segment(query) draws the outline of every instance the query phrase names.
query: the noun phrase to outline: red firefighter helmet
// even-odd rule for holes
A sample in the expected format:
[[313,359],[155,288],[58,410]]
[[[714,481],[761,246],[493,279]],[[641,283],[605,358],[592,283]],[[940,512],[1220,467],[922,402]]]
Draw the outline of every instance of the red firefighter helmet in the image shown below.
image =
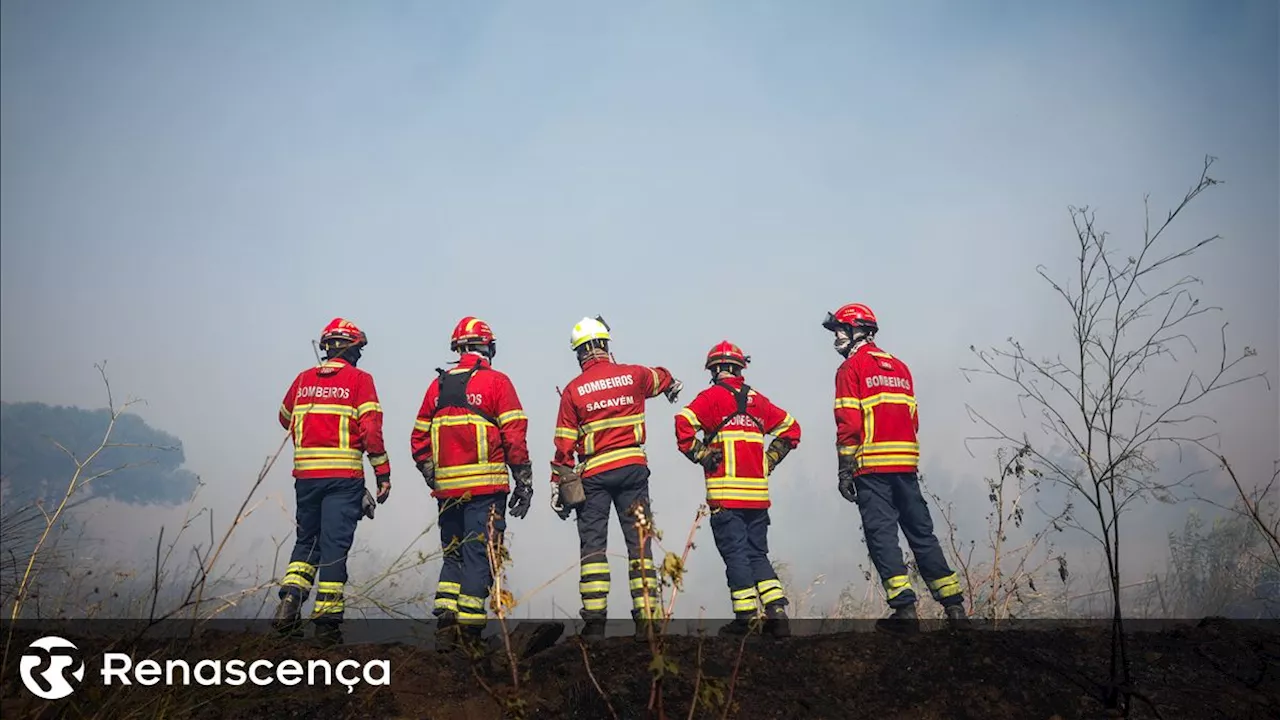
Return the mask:
[[725,340],[712,347],[706,356],[705,368],[710,370],[713,366],[728,364],[744,368],[750,363],[750,357],[744,354],[740,347]]
[[468,316],[461,319],[455,327],[451,336],[450,349],[455,351],[462,345],[485,345],[494,343],[496,339],[489,325],[481,319],[472,316]]
[[321,333],[320,341],[321,347],[339,346],[362,348],[367,344],[367,336],[354,323],[339,317],[331,320]]
[[875,315],[869,307],[860,303],[850,303],[841,307],[833,313],[829,312],[823,323],[823,327],[832,332],[836,331],[840,326],[845,325],[857,329],[864,329],[874,333],[878,331],[878,325]]

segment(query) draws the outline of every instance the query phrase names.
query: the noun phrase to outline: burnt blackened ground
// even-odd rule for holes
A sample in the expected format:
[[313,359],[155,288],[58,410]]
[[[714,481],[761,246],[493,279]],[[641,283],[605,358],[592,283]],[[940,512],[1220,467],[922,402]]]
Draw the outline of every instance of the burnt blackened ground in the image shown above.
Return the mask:
[[[661,663],[656,663],[650,646],[627,637],[612,637],[584,652],[572,636],[523,660],[516,691],[502,651],[477,660],[460,652],[442,654],[418,644],[359,644],[324,650],[248,632],[209,632],[190,645],[150,638],[113,648],[142,657],[310,659],[388,659],[393,671],[391,686],[280,687],[101,688],[88,683],[67,700],[48,702],[30,696],[18,678],[16,657],[36,635],[25,628],[15,633],[4,675],[1,714],[7,720],[24,717],[367,718],[463,719],[509,717],[606,719],[660,717],[649,712],[654,664],[665,667],[660,706],[664,717],[720,718],[725,714],[738,718],[823,718],[1041,720],[1108,717],[1102,704],[1110,646],[1105,624],[1054,628],[1039,623],[1027,629],[953,631],[937,626],[912,636],[859,631],[749,641],[681,635],[667,637]],[[1152,629],[1137,624],[1128,644],[1136,695],[1132,718],[1280,718],[1280,624],[1208,620]],[[90,676],[98,643],[84,639]]]

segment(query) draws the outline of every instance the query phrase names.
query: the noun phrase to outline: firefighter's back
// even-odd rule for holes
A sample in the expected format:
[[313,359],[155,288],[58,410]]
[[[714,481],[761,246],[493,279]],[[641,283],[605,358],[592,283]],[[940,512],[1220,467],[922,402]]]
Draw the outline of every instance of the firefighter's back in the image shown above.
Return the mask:
[[605,362],[590,364],[566,389],[580,419],[578,433],[579,453],[587,458],[583,476],[588,477],[611,468],[644,463],[645,457],[642,447],[647,439],[645,401],[658,381],[655,370],[642,365]]

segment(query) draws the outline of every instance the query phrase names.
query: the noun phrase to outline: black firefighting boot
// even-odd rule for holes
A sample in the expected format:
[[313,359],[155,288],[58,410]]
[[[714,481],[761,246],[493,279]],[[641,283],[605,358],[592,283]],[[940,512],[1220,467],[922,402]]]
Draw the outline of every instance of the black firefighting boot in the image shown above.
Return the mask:
[[945,615],[949,625],[954,629],[967,629],[969,626],[969,619],[962,604],[955,604],[944,606]]
[[774,638],[777,639],[789,637],[791,634],[789,623],[789,619],[785,611],[785,607],[780,604],[776,604],[766,607],[766,616],[764,624],[764,632]]
[[462,651],[473,658],[479,658],[487,653],[487,649],[482,640],[484,625],[458,624],[458,645]]
[[919,629],[916,605],[912,604],[895,609],[889,617],[877,620],[876,629],[896,633],[914,633]]
[[343,640],[343,636],[340,624],[335,622],[325,622],[321,623],[317,622],[315,625],[315,642],[319,647],[326,648],[331,648],[342,644]]
[[717,634],[721,637],[738,638],[758,633],[759,625],[757,621],[754,613],[743,613],[737,615],[734,620],[720,628]]
[[635,626],[634,640],[639,643],[648,642],[650,635],[650,629],[655,637],[661,634],[661,621],[657,619],[652,619],[644,617],[641,611],[632,613]]
[[455,649],[460,639],[459,634],[459,626],[456,613],[452,611],[443,611],[438,616],[437,627],[435,631],[435,640],[436,650],[442,653],[451,651]]
[[602,617],[589,617],[584,619],[584,625],[580,633],[581,640],[588,644],[595,644],[604,640],[606,628],[606,619]]
[[288,593],[279,601],[273,620],[272,627],[281,635],[287,637],[302,637],[303,631],[301,617],[301,609],[303,602],[301,597],[292,593]]

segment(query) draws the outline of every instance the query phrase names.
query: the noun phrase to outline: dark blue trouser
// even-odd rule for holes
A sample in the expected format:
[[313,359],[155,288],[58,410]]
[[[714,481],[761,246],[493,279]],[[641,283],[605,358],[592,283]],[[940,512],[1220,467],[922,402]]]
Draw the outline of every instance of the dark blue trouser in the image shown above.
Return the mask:
[[639,502],[647,519],[651,517],[649,493],[649,468],[644,465],[630,465],[598,473],[582,480],[586,501],[577,511],[577,527],[579,535],[581,564],[580,589],[583,604],[580,614],[584,619],[603,619],[607,617],[607,603],[610,586],[610,568],[606,554],[611,506],[617,511],[629,558],[628,572],[633,618],[657,618],[660,614],[657,572],[653,562],[651,539],[646,538],[645,546],[641,549],[639,531],[635,525],[636,519],[630,512],[632,505]]
[[733,610],[736,617],[753,617],[758,609],[757,598],[769,611],[783,608],[788,604],[782,585],[768,557],[768,528],[771,520],[767,509],[750,509],[716,508],[711,511],[710,523],[715,543],[725,564],[727,582],[730,591]]
[[305,602],[313,583],[318,579],[317,593],[313,611],[313,620],[318,623],[342,622],[344,609],[344,589],[347,578],[347,556],[352,545],[358,521],[362,516],[362,504],[365,488],[364,479],[352,478],[295,480],[296,510],[296,541],[279,595],[282,599],[291,593]]
[[460,624],[483,626],[488,618],[485,602],[489,595],[493,577],[488,554],[488,537],[491,507],[496,510],[497,515],[493,520],[496,545],[501,546],[506,526],[505,512],[508,492],[475,496],[463,502],[460,498],[438,499],[440,536],[443,552],[443,562],[438,582],[433,613],[439,617],[448,612],[455,613]]
[[862,475],[855,478],[858,505],[870,557],[882,580],[889,606],[894,609],[914,604],[917,599],[911,585],[899,542],[898,529],[900,525],[914,556],[921,576],[925,580],[934,599],[944,605],[963,603],[962,589],[957,576],[949,566],[934,532],[927,503],[921,491],[916,473],[880,473]]

